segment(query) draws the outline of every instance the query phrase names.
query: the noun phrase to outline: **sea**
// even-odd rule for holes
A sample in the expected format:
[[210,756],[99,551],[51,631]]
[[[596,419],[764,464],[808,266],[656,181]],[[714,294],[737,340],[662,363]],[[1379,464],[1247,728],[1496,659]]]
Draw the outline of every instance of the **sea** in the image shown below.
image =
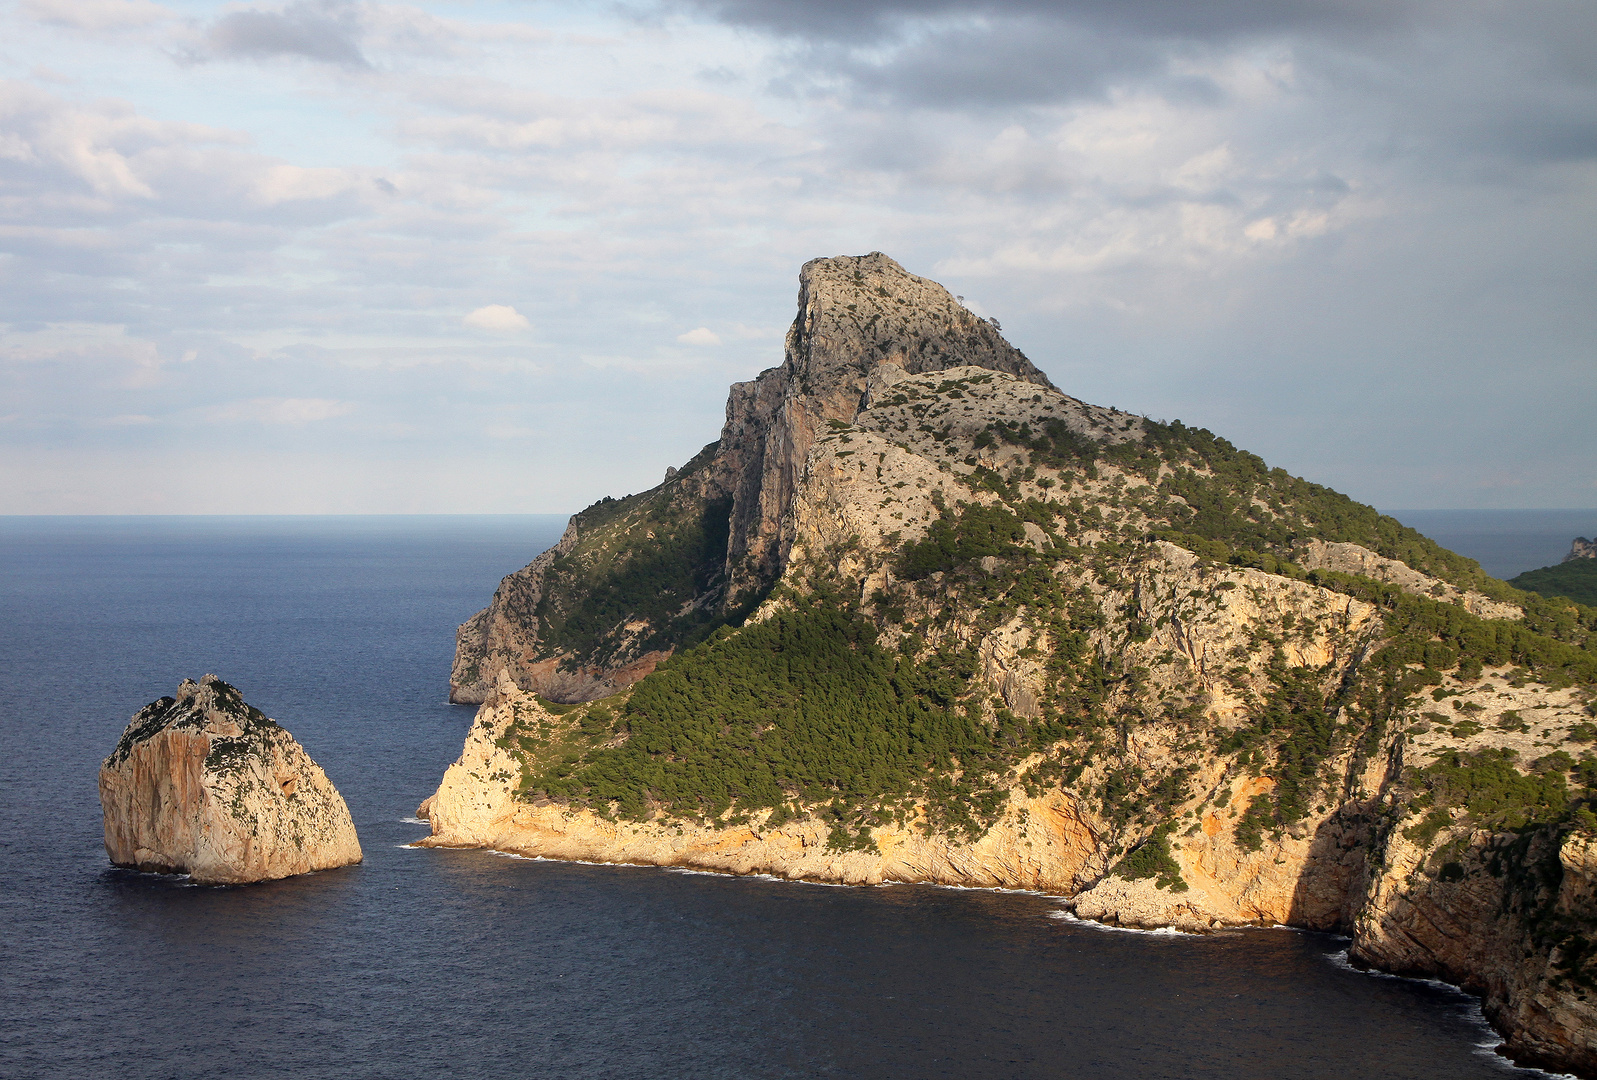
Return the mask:
[[[1113,930],[1073,920],[1055,897],[922,886],[839,887],[638,867],[574,864],[409,846],[428,830],[413,815],[461,748],[473,710],[446,704],[454,627],[487,601],[497,581],[558,538],[563,518],[529,517],[0,518],[0,1076],[8,1078],[469,1078],[886,1078],[1144,1080],[1346,1080],[1350,1077],[1455,1080],[1543,1075],[1507,1064],[1473,997],[1441,984],[1371,975],[1348,965],[1345,938],[1276,927],[1192,936]],[[296,735],[348,799],[366,856],[362,865],[249,887],[213,887],[110,867],[104,849],[96,770],[137,708],[208,671],[220,675]]]

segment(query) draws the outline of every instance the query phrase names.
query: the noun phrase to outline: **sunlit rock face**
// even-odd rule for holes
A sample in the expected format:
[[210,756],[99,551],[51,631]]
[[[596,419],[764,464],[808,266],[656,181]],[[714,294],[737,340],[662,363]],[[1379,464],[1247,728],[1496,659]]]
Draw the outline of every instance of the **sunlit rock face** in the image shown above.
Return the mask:
[[212,674],[198,683],[185,679],[174,696],[154,701],[133,717],[114,751],[102,763],[99,780],[107,853],[114,864],[149,872],[186,874],[203,884],[240,884],[280,878],[362,862],[362,852],[348,808],[328,778],[287,730],[244,702],[238,691]]

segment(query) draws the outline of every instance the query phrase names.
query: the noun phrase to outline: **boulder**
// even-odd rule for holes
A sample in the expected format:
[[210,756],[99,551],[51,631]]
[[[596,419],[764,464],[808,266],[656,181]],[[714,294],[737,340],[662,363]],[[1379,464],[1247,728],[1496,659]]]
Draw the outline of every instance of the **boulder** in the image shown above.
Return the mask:
[[136,713],[99,771],[99,786],[108,856],[114,865],[161,873],[186,873],[201,884],[244,884],[359,863],[363,856],[347,805],[325,774],[287,730],[245,702],[235,687],[208,673],[199,683],[185,679],[174,697],[163,697]]

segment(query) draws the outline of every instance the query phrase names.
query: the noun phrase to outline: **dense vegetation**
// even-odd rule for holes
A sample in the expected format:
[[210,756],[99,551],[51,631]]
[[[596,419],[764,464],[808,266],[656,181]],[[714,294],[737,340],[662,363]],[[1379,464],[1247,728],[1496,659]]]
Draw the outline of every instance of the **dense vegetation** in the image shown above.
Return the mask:
[[1554,686],[1597,682],[1597,610],[1549,601],[1528,604],[1524,620],[1484,619],[1454,605],[1407,593],[1397,587],[1352,575],[1313,571],[1310,581],[1381,606],[1389,643],[1371,659],[1372,666],[1390,670],[1417,663],[1435,671],[1457,670],[1465,679],[1478,676],[1483,666],[1523,665]]
[[1514,587],[1548,597],[1563,597],[1581,604],[1597,607],[1597,558],[1579,558],[1558,564],[1525,572],[1509,581]]
[[1026,537],[1022,520],[1004,507],[962,504],[957,512],[944,506],[939,517],[930,524],[924,538],[903,546],[898,562],[900,576],[911,581],[923,579],[937,572],[945,572],[983,557],[1019,554],[1019,545]]
[[[744,612],[727,613],[719,603],[730,530],[731,499],[705,500],[679,481],[622,500],[604,499],[577,516],[578,542],[574,549],[553,560],[545,575],[543,593],[534,612],[544,657],[568,652],[572,663],[605,664],[625,646],[631,655],[691,643]],[[684,479],[708,462],[712,444],[678,475]],[[629,641],[623,627],[630,622],[644,622],[648,625],[640,640]]]
[[1154,878],[1157,886],[1177,892],[1186,892],[1189,887],[1181,875],[1180,868],[1171,851],[1168,839],[1175,826],[1172,822],[1157,828],[1147,840],[1122,859],[1113,868],[1113,873],[1127,880]]
[[532,791],[558,797],[581,797],[602,806],[614,802],[623,816],[643,817],[656,808],[690,818],[781,807],[794,798],[807,805],[829,804],[836,819],[856,828],[904,816],[906,798],[925,798],[934,827],[974,835],[984,832],[1004,798],[1004,775],[1013,754],[981,720],[980,706],[966,699],[976,667],[974,654],[942,652],[918,662],[878,647],[875,628],[827,595],[789,597],[791,607],[736,633],[725,631],[669,660],[635,688],[613,727],[629,737],[618,745],[603,744],[533,780]]

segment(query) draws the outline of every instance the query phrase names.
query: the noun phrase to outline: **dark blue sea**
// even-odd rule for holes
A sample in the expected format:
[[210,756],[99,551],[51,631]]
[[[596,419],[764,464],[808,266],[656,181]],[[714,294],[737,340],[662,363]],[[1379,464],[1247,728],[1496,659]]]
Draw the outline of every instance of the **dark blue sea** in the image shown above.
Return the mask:
[[[635,868],[575,865],[406,847],[426,829],[408,819],[460,749],[471,711],[444,703],[454,626],[487,601],[498,579],[557,538],[559,518],[0,519],[0,1073],[5,1078],[729,1078],[1077,1078],[1083,1080],[1528,1077],[1498,1059],[1472,999],[1445,987],[1358,973],[1341,962],[1342,939],[1273,929],[1195,937],[1105,930],[1067,920],[1053,898],[924,887],[841,888]],[[110,868],[103,850],[95,771],[135,709],[205,671],[220,674],[295,733],[348,799],[366,854],[364,865],[269,884],[221,889]]]

